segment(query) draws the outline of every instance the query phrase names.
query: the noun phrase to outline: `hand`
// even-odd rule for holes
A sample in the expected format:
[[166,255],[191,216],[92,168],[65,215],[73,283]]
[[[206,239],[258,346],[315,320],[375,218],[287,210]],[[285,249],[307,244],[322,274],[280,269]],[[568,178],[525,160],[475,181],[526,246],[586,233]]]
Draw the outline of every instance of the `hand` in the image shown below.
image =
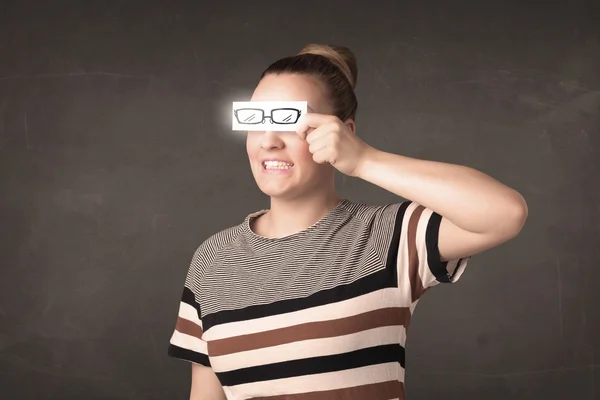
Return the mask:
[[296,133],[309,144],[309,150],[313,156],[313,160],[319,164],[328,163],[344,174],[351,176],[356,176],[359,167],[363,161],[370,148],[367,144],[357,137],[353,130],[336,116],[313,113],[306,113],[300,119],[297,126]]

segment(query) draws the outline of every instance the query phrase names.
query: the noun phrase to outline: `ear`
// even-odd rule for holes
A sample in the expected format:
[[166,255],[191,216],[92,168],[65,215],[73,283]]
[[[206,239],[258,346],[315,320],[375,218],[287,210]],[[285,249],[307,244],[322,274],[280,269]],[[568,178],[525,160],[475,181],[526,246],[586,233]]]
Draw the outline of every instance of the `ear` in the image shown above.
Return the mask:
[[353,119],[349,118],[348,119],[343,122],[345,123],[352,132],[352,133],[356,134],[356,125]]

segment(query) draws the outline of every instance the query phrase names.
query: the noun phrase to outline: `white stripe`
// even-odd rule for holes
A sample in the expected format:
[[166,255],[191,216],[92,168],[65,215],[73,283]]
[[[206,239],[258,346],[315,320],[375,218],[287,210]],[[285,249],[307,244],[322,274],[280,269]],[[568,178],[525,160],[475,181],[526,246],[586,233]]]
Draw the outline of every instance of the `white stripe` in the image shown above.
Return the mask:
[[341,371],[320,374],[308,375],[296,377],[238,385],[233,387],[225,387],[228,398],[245,399],[264,396],[266,392],[280,395],[301,393],[330,390],[341,389],[356,386],[379,383],[394,380],[404,381],[404,370],[399,363],[394,362]]
[[411,283],[409,273],[408,242],[407,241],[408,227],[411,216],[418,204],[412,203],[406,208],[401,228],[397,263],[398,275],[398,287],[400,290],[402,298],[408,299],[410,301],[412,300],[411,289]]
[[335,337],[305,340],[281,345],[235,353],[211,358],[211,365],[220,372],[228,371],[242,368],[299,359],[339,354],[361,349],[380,345],[397,344],[404,346],[406,338],[406,329],[402,326],[386,326],[372,329],[356,333]]
[[419,301],[419,299],[416,300],[416,301],[412,303],[410,308],[411,312],[411,315],[415,313],[414,312]]
[[175,330],[171,338],[170,343],[179,347],[206,355],[208,354],[206,342],[193,336],[185,334]]
[[194,323],[198,325],[202,328],[202,323],[198,316],[197,310],[195,308],[188,304],[182,301],[181,303],[180,301],[179,313],[179,317],[183,318]]
[[452,262],[452,266],[451,268],[449,263],[448,271],[452,274],[453,274],[450,280],[454,283],[458,281],[465,270],[471,257],[466,257],[466,258],[455,260]]
[[247,320],[221,324],[212,327],[204,332],[204,338],[208,341],[272,330],[311,322],[328,321],[357,315],[363,313],[389,307],[409,307],[410,303],[405,301],[400,297],[397,288],[387,288],[355,298],[343,301],[279,315],[269,316],[252,320]]
[[416,243],[419,260],[419,271],[424,288],[434,285],[439,283],[431,271],[428,262],[428,257],[426,239],[427,224],[433,212],[432,210],[425,208],[420,217],[417,228],[416,237]]

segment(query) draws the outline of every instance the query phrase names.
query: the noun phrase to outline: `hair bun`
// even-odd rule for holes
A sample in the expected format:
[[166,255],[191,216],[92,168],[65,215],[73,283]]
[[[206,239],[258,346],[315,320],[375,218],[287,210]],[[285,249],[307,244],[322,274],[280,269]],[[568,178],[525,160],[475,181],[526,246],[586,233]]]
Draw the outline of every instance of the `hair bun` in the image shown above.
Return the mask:
[[313,54],[323,56],[339,68],[350,83],[353,89],[355,88],[357,80],[357,61],[355,56],[349,48],[341,46],[318,44],[308,44],[296,55],[309,54]]

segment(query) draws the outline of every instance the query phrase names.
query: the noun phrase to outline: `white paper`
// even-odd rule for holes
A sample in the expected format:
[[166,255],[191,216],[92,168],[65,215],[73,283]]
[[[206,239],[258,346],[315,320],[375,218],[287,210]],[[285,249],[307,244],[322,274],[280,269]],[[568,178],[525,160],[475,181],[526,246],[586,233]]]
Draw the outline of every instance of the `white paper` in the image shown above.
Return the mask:
[[232,115],[232,130],[237,131],[295,131],[297,126],[298,119],[307,112],[307,101],[269,101],[265,102],[255,101],[246,101],[244,102],[233,102]]

